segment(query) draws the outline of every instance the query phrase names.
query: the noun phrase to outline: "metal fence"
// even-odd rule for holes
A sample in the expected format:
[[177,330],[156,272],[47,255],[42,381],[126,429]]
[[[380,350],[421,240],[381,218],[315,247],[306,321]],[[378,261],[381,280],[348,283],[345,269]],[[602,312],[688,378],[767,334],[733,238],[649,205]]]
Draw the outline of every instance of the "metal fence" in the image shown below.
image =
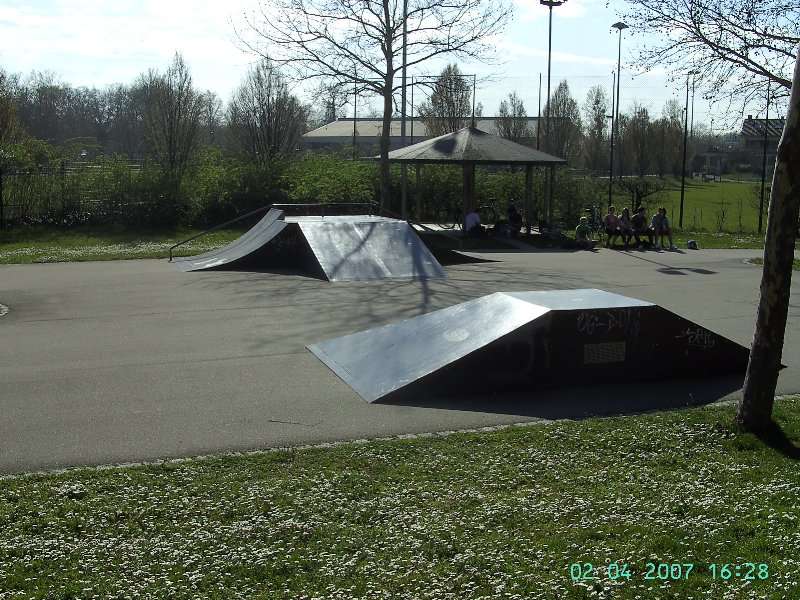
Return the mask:
[[126,217],[129,212],[149,203],[148,193],[145,189],[145,173],[142,162],[132,161],[110,161],[106,163],[63,162],[58,165],[24,170],[18,169],[0,169],[0,228],[22,223],[67,223],[93,220],[114,221]]

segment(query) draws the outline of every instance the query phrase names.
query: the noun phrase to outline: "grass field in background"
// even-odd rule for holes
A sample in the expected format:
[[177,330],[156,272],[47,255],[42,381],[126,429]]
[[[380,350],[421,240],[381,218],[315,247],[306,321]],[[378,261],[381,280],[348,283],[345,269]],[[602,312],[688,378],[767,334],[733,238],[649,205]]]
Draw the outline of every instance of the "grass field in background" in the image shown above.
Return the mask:
[[[169,254],[169,248],[176,243],[197,234],[200,230],[185,228],[168,231],[133,231],[112,227],[81,227],[67,230],[44,227],[32,227],[0,232],[0,264],[132,259],[153,258],[166,258]],[[175,256],[188,256],[208,251],[230,242],[242,235],[243,230],[221,230],[208,234],[175,250]]]
[[[635,416],[558,422],[492,431],[218,457],[125,468],[81,469],[0,479],[0,596],[11,598],[154,598],[499,599],[677,598],[751,599],[800,597],[799,517],[800,513],[800,469],[797,461],[732,427],[733,406],[717,406]],[[775,418],[795,447],[800,439],[800,397],[777,401]],[[710,563],[767,565],[724,578],[712,578]],[[684,565],[677,579],[646,578],[649,564]],[[598,577],[573,581],[572,573]]]
[[[718,182],[704,182],[687,178],[684,199],[684,229],[688,231],[704,231],[710,233],[718,233],[721,223],[723,232],[755,234],[758,230],[758,211],[760,192],[760,181],[744,181],[740,182],[725,180]],[[666,189],[643,199],[649,219],[660,205],[666,208],[673,227],[677,228],[679,223],[680,203],[680,179],[669,179]],[[618,209],[624,206],[630,207],[631,197],[618,192],[612,197]],[[768,196],[765,200],[763,223],[765,227]],[[721,218],[724,209],[726,218]]]

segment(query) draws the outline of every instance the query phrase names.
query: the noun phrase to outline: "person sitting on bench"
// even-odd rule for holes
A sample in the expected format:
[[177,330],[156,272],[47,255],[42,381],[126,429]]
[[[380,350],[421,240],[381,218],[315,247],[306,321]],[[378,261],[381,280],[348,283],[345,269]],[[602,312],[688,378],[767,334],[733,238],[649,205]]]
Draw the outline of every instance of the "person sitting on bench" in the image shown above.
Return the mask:
[[606,243],[607,248],[613,247],[615,239],[621,235],[618,216],[616,214],[616,210],[614,206],[609,206],[608,213],[603,220],[605,230],[607,238]]
[[476,209],[472,208],[465,216],[464,225],[464,229],[465,235],[472,237],[483,237],[484,233],[485,233],[483,227],[480,222],[480,217]]
[[593,241],[591,239],[591,230],[588,224],[588,217],[580,217],[579,223],[575,231],[575,238],[578,246],[584,249],[592,249],[594,245]]
[[523,225],[523,220],[522,216],[518,211],[515,205],[511,203],[508,208],[507,214],[510,231],[512,236],[516,237]]
[[636,211],[631,219],[632,227],[633,225],[633,234],[636,241],[636,248],[641,247],[643,243],[640,238],[640,235],[645,235],[648,239],[648,246],[652,248],[653,242],[653,231],[649,228],[644,206],[640,206]]

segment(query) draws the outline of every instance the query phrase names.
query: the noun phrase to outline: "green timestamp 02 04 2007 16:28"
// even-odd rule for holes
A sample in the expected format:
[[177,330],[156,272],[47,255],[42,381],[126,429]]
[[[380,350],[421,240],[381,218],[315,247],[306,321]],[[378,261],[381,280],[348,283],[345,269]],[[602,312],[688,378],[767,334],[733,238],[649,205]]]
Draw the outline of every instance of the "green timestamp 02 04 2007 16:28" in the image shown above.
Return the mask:
[[[637,577],[647,580],[661,581],[672,580],[686,580],[693,573],[707,572],[714,580],[739,580],[752,581],[769,579],[769,564],[748,562],[738,563],[709,563],[705,564],[687,563],[646,562],[643,570],[639,570],[629,563],[616,561],[600,567],[588,562],[574,563],[569,564],[569,576],[573,582],[590,581],[606,578],[612,580],[627,580]],[[600,577],[601,571],[605,571],[606,577]]]

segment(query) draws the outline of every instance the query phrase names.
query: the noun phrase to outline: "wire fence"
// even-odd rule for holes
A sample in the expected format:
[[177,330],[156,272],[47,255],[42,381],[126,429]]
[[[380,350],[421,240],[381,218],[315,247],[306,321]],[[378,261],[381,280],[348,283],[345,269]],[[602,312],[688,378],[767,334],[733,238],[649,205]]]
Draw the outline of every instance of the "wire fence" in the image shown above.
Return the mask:
[[0,229],[19,224],[59,223],[68,225],[79,222],[100,221],[104,222],[129,221],[153,201],[146,184],[149,177],[142,161],[120,160],[101,164],[84,162],[63,162],[58,165],[25,170],[0,168]]

